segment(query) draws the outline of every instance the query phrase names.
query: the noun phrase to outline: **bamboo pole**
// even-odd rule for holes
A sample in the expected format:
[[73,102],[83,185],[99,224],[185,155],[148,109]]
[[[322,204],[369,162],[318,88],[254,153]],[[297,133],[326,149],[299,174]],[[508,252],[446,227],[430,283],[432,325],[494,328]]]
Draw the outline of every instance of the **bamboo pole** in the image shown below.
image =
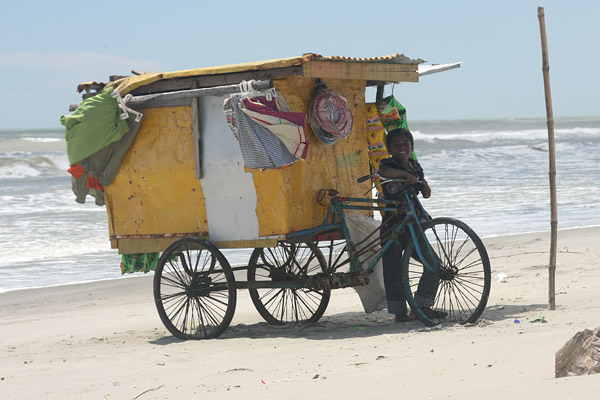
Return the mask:
[[556,190],[555,142],[554,139],[554,123],[551,94],[550,86],[549,69],[548,52],[546,34],[544,7],[538,7],[538,15],[540,28],[542,51],[542,59],[543,63],[542,67],[544,84],[548,133],[549,153],[549,172],[551,203],[551,238],[549,268],[549,303],[548,308],[553,311],[556,305],[555,298],[555,277],[556,265],[557,243],[557,228],[558,224]]

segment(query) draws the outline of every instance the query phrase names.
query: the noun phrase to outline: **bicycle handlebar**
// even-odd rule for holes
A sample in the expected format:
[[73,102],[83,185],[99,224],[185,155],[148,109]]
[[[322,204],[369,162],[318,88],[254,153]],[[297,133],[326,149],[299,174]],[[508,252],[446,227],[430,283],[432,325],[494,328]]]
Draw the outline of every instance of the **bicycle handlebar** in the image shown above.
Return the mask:
[[358,178],[357,181],[359,183],[361,183],[365,181],[374,177],[375,176],[380,176],[377,174],[371,174]]
[[[381,179],[380,183],[395,182],[408,183],[409,181],[408,179],[394,178],[389,178],[383,177],[380,175],[376,173],[372,174],[371,174],[358,178],[356,182],[361,183],[367,180],[372,178],[377,177]],[[421,181],[419,180],[416,182],[418,183]]]

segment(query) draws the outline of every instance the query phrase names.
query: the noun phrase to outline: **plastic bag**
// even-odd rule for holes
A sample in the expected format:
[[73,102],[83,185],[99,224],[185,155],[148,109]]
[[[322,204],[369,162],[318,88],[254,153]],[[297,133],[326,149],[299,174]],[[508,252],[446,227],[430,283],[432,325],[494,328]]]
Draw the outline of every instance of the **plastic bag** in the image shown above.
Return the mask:
[[381,122],[387,132],[397,128],[409,129],[408,126],[406,116],[406,109],[391,95],[380,100],[376,103],[379,111]]

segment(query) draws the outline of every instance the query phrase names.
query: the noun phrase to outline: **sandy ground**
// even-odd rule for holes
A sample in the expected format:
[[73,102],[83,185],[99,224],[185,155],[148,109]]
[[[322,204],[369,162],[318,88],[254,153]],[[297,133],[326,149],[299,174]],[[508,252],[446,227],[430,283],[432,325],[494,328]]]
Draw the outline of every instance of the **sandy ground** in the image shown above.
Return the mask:
[[[0,398],[5,399],[149,399],[244,398],[329,399],[335,397],[368,399],[383,396],[407,399],[600,399],[600,374],[554,379],[555,352],[578,331],[600,326],[600,228],[559,231],[556,289],[557,310],[548,311],[548,290],[549,232],[485,239],[492,263],[492,290],[487,309],[478,324],[471,326],[452,325],[432,330],[426,329],[417,321],[395,325],[386,312],[365,314],[353,289],[334,290],[326,315],[317,324],[274,328],[266,324],[256,312],[246,291],[239,291],[237,310],[232,324],[219,339],[202,341],[181,341],[173,338],[162,325],[154,307],[151,276],[51,288],[17,291],[0,294]],[[507,275],[501,283],[495,279],[499,274]]]

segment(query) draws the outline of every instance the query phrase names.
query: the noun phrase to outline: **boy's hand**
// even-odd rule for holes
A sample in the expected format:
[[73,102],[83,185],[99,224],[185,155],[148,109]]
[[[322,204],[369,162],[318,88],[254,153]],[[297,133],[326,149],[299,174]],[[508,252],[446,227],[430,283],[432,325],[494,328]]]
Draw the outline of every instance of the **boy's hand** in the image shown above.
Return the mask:
[[424,198],[429,198],[431,195],[431,189],[427,182],[424,180],[423,179],[422,184],[421,192]]

